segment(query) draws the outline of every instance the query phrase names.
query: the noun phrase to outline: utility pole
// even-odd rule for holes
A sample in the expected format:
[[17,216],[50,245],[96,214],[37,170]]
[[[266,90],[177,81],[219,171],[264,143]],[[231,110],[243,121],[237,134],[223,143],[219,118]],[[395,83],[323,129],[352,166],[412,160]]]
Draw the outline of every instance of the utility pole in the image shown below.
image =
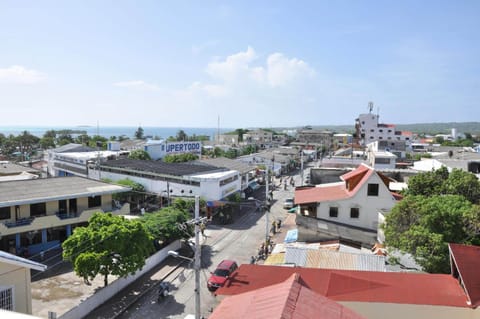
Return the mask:
[[195,251],[194,258],[195,280],[195,319],[201,319],[200,304],[200,272],[201,250],[199,239],[200,225],[201,221],[199,215],[199,197],[197,194],[195,197]]
[[303,148],[301,151],[301,186],[304,186],[304,182],[303,169]]
[[268,219],[269,211],[269,173],[268,175],[269,168],[267,164],[266,169],[266,185],[265,204],[265,224],[266,222],[265,229],[265,242],[266,244],[268,239],[269,233],[269,217]]
[[168,251],[168,255],[178,258],[186,259],[194,263],[195,279],[195,319],[201,319],[200,296],[200,278],[201,256],[201,251],[199,235],[200,231],[200,223],[203,223],[206,219],[206,217],[199,218],[200,204],[200,198],[197,194],[195,197],[195,218],[184,223],[178,225],[179,229],[186,230],[186,224],[194,224],[195,240],[194,255],[193,259],[185,256],[179,255],[179,253],[175,251]]

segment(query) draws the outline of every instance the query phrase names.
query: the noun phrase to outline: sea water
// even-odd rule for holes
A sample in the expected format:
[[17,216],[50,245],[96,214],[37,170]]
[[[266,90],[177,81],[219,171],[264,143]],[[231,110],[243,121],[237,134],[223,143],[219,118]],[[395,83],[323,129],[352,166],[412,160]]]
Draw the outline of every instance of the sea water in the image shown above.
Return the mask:
[[[75,126],[57,126],[53,127],[35,126],[0,126],[0,133],[8,136],[11,134],[15,136],[20,135],[25,131],[28,131],[29,133],[38,137],[42,137],[46,131],[51,130],[59,131],[64,130],[84,131],[89,136],[99,135],[106,138],[114,136],[118,137],[123,135],[124,136],[133,139],[138,127],[128,126]],[[209,136],[212,141],[215,135],[233,131],[235,129],[227,128],[207,128],[185,127],[147,127],[141,126],[144,131],[144,136],[153,138],[157,137],[161,139],[166,139],[171,136],[175,137],[180,130],[183,130],[188,136],[197,135],[195,136],[204,135]]]

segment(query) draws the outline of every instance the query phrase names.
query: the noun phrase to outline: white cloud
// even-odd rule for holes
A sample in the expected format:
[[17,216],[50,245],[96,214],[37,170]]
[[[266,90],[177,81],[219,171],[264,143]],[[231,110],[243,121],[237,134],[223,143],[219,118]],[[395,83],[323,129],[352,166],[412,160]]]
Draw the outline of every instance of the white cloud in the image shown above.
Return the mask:
[[209,63],[206,70],[207,74],[211,76],[214,80],[220,81],[223,86],[234,85],[241,90],[243,85],[250,87],[255,86],[263,88],[266,86],[271,88],[280,87],[286,87],[289,85],[295,85],[304,80],[315,76],[315,71],[305,62],[296,58],[289,59],[281,53],[274,53],[268,56],[263,67],[261,64],[257,66],[253,63],[260,59],[254,49],[249,46],[245,52],[240,52],[229,56],[223,60]]
[[295,58],[289,59],[284,56],[280,53],[274,53],[268,57],[267,62],[268,67],[267,71],[268,77],[268,81],[269,85],[273,87],[284,86],[297,80],[300,80],[305,77],[311,77],[315,75],[314,70],[309,67],[304,61]]
[[23,66],[17,65],[13,65],[9,67],[2,69],[0,67],[0,83],[26,84],[33,84],[38,83],[43,81],[47,78],[46,75],[40,72],[33,69],[28,69]]
[[152,91],[161,89],[160,88],[160,87],[154,84],[148,83],[142,80],[135,80],[131,81],[127,81],[117,82],[113,84],[114,86],[121,87],[139,89],[148,90],[152,90]]

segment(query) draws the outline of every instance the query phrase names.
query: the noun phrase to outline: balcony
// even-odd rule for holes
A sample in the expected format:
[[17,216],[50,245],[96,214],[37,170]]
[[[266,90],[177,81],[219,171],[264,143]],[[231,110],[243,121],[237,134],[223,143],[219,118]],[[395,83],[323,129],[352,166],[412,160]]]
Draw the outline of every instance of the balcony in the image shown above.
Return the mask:
[[[39,230],[54,227],[59,227],[74,224],[87,222],[95,212],[106,212],[99,207],[97,208],[85,210],[79,213],[57,213],[53,215],[31,217],[19,219],[15,221],[10,221],[0,222],[0,233],[2,236],[11,235],[18,233]],[[128,215],[130,212],[130,205],[127,203],[117,209],[110,211],[115,215]]]

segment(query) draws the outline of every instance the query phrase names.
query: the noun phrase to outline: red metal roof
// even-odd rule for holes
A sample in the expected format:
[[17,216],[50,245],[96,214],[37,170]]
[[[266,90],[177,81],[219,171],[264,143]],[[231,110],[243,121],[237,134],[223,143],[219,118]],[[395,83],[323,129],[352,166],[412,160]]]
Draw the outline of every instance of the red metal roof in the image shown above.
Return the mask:
[[476,307],[480,305],[480,276],[479,272],[480,264],[480,246],[471,246],[451,243],[449,246],[450,253],[452,261],[452,267],[453,275],[456,276],[455,270],[457,270],[463,284],[465,290],[472,306],[472,307]]
[[343,183],[337,183],[325,184],[325,186],[314,187],[310,188],[298,189],[295,192],[295,204],[302,204],[326,201],[331,201],[349,198],[354,195],[357,191],[368,179],[375,171],[367,165],[362,164],[352,171],[342,175],[340,178],[345,182]]
[[218,295],[234,295],[262,288],[283,282],[294,273],[299,273],[306,286],[314,291],[335,301],[374,302],[427,305],[437,305],[457,307],[469,307],[467,297],[456,279],[452,275],[438,274],[357,271],[307,268],[257,265],[251,265],[243,264],[232,276],[227,285],[216,291]]
[[303,319],[317,318],[328,319],[359,319],[363,318],[348,308],[333,301],[328,298],[316,293],[304,285],[302,280],[298,273],[292,273],[287,279],[276,284],[259,289],[225,298],[208,318],[213,319],[227,318],[232,319],[255,318],[280,318]]

